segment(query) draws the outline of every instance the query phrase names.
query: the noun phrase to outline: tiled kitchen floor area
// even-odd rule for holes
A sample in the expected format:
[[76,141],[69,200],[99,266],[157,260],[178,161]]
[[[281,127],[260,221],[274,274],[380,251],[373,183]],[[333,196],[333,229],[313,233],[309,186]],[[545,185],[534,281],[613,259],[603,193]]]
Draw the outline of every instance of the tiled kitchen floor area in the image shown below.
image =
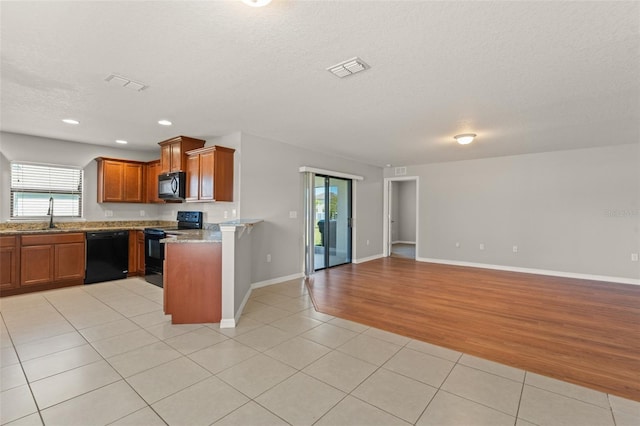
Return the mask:
[[219,329],[218,324],[194,325],[172,325],[162,311],[162,290],[136,278],[0,299],[1,325],[1,423],[15,425],[207,425],[477,425],[619,425],[640,425],[640,403],[583,388],[315,312],[303,284],[296,280],[254,290],[236,329]]

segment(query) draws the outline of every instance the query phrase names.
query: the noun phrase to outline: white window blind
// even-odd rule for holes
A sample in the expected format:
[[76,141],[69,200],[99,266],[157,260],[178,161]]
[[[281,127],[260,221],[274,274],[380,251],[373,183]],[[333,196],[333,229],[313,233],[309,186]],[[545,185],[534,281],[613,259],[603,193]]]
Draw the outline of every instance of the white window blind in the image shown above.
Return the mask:
[[40,217],[47,216],[50,198],[54,198],[54,217],[82,217],[82,208],[83,170],[79,168],[53,165],[11,162],[11,217],[17,218]]

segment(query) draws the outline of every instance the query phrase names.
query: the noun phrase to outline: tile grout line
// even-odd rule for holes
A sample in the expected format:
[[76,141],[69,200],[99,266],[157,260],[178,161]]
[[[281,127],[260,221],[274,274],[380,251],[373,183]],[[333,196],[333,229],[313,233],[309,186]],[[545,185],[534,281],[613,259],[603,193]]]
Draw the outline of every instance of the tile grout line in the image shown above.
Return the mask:
[[[30,394],[33,401],[39,417],[43,425],[45,424],[39,405],[36,399],[31,386],[31,383],[28,378],[24,369],[20,356],[13,343],[13,339],[4,319],[4,315],[0,311],[0,318],[2,318],[2,321],[11,342],[12,348],[14,351],[26,383],[29,389]],[[31,413],[24,416],[11,420],[11,422],[24,418],[31,415],[36,413]],[[49,303],[48,299],[46,303]]]
[[[521,388],[520,395],[518,402],[518,405],[516,411],[516,419],[514,425],[515,426],[516,426],[517,422],[519,418],[520,410],[524,393],[525,385],[528,372],[528,371],[524,370],[524,374]],[[525,420],[527,419],[523,419],[521,420]]]
[[[120,376],[122,381],[127,384],[132,391],[138,395],[143,402],[166,424],[166,422],[136,390],[129,383],[113,366],[93,345],[92,343],[88,341],[76,327],[44,294],[43,296],[47,301],[70,325],[100,357],[118,376]],[[117,382],[119,380],[106,384],[63,401],[54,404],[46,409],[59,405],[63,403],[106,387]],[[117,312],[125,318],[130,319],[128,317],[98,298],[86,291],[85,288],[81,288],[82,292],[88,295],[104,305]],[[43,426],[46,425],[42,416],[42,412],[38,406],[37,406]],[[47,377],[53,377],[56,375],[75,369],[75,368],[58,373]],[[99,360],[92,363],[86,365],[94,364],[101,361]],[[132,292],[118,285],[123,290]],[[129,413],[120,418],[123,418],[133,413]],[[35,402],[37,403],[34,395],[33,397]],[[105,338],[100,340],[106,340]],[[63,351],[58,351],[57,353]],[[137,410],[133,412],[140,411]],[[114,422],[118,420],[117,418]]]

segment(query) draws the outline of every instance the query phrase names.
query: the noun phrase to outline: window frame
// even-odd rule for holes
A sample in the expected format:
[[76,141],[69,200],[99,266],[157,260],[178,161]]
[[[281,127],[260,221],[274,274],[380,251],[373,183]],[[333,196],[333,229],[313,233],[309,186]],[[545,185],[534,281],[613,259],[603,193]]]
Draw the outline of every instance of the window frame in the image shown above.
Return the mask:
[[[84,220],[84,214],[85,210],[84,206],[85,186],[84,168],[78,166],[22,161],[10,161],[9,186],[9,221],[38,221],[49,218],[45,209],[45,214],[39,215],[16,215],[16,210],[15,193],[47,194],[55,199],[56,194],[79,196],[77,208],[78,210],[78,215],[67,215],[56,213],[54,202],[54,217],[59,218],[63,218],[68,221],[80,221]],[[15,166],[35,166],[50,169],[62,169],[66,172],[75,171],[79,171],[79,191],[62,188],[43,187],[26,189],[18,187],[14,187],[14,180]]]

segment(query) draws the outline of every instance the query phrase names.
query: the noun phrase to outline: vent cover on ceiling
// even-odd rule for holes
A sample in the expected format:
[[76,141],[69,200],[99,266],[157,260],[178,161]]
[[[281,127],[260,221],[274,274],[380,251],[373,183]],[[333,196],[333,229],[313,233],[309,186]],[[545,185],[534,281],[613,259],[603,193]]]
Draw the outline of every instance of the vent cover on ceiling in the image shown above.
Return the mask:
[[352,75],[370,68],[370,66],[368,65],[358,57],[353,58],[348,60],[332,66],[326,69],[335,75],[341,78]]
[[128,89],[136,91],[141,91],[147,89],[149,86],[143,83],[134,81],[125,77],[114,74],[112,74],[105,78],[105,81],[112,85],[114,85],[127,88]]
[[407,168],[405,167],[396,167],[395,170],[395,175],[398,176],[405,176],[407,173]]

